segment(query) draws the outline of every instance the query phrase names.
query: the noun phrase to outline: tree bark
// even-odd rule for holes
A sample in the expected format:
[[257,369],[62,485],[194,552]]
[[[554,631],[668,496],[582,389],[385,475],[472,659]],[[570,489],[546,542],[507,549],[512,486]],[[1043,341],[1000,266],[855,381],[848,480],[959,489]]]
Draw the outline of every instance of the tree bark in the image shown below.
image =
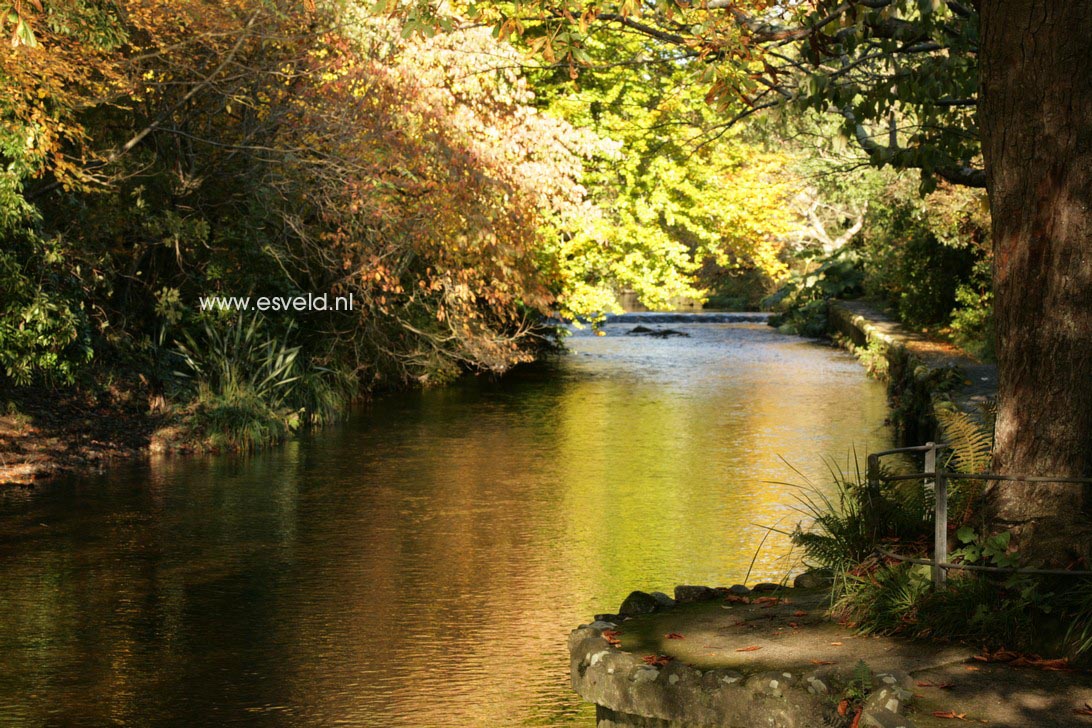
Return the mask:
[[[999,389],[994,470],[1003,474],[1078,477],[1092,476],[1092,41],[1092,5],[1066,0],[981,0],[981,90],[979,116],[993,224],[995,303]],[[986,490],[986,516],[995,528],[1013,530],[1018,549],[1035,562],[1066,565],[1084,557],[1086,568],[1092,568],[1092,492],[1086,485],[998,483]]]

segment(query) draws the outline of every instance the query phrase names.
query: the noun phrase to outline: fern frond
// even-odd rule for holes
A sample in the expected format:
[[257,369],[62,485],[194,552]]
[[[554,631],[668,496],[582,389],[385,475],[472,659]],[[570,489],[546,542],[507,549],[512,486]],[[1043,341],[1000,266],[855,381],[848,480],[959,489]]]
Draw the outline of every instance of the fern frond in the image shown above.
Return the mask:
[[961,473],[979,473],[987,471],[991,463],[994,439],[992,430],[968,413],[953,407],[937,407],[935,413],[942,435],[951,449],[951,457],[947,467]]

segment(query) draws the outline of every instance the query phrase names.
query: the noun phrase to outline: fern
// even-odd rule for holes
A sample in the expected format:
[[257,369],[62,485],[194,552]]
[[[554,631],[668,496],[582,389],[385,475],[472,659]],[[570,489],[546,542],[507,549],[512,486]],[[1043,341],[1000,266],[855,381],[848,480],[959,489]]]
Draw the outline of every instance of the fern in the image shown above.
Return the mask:
[[993,443],[993,435],[992,428],[986,426],[967,412],[949,406],[936,408],[935,414],[942,433],[951,449],[951,457],[948,464],[949,468],[957,472],[970,474],[984,472],[989,469],[992,457]]
[[[991,464],[994,438],[992,424],[985,424],[967,412],[949,407],[936,407],[935,414],[942,433],[952,451],[946,467],[956,472],[968,474],[988,472]],[[951,513],[956,515],[956,524],[964,524],[970,521],[984,485],[983,480],[953,480],[949,496],[949,508]],[[989,412],[984,412],[986,421],[990,423]]]

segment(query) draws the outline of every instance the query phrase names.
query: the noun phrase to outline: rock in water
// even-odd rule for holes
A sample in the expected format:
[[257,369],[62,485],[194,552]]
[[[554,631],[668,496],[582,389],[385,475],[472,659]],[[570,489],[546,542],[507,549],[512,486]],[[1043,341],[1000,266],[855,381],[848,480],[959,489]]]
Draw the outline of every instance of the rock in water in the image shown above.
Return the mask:
[[642,591],[634,591],[623,602],[619,610],[619,614],[625,616],[634,616],[654,613],[660,609],[660,604],[656,598],[649,594]]
[[799,575],[795,579],[793,585],[795,588],[808,589],[829,587],[833,582],[833,573],[829,570],[821,569],[810,570]]
[[675,600],[680,603],[689,603],[712,600],[717,598],[718,594],[714,589],[706,586],[679,585],[675,587]]
[[626,332],[626,335],[648,336],[656,338],[683,337],[690,337],[688,333],[683,332],[672,329],[653,329],[640,325],[638,325]]
[[673,608],[676,604],[676,600],[661,592],[657,591],[650,594],[655,599],[656,599],[661,609],[668,609]]

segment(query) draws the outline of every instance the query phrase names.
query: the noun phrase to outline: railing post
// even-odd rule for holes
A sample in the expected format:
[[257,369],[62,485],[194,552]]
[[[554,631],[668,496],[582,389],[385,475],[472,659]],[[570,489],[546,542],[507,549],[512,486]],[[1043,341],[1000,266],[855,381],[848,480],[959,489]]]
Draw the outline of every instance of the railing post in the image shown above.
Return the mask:
[[944,586],[946,579],[946,570],[939,565],[947,562],[947,480],[943,463],[934,469],[936,478],[935,485],[935,531],[933,576],[934,584],[938,588]]
[[929,448],[925,451],[924,462],[924,471],[925,476],[924,483],[925,489],[933,485],[932,477],[936,472],[937,450],[935,442],[927,442],[925,447]]
[[866,476],[868,485],[873,488],[877,488],[879,481],[879,456],[874,454],[869,454],[867,457],[867,469]]

